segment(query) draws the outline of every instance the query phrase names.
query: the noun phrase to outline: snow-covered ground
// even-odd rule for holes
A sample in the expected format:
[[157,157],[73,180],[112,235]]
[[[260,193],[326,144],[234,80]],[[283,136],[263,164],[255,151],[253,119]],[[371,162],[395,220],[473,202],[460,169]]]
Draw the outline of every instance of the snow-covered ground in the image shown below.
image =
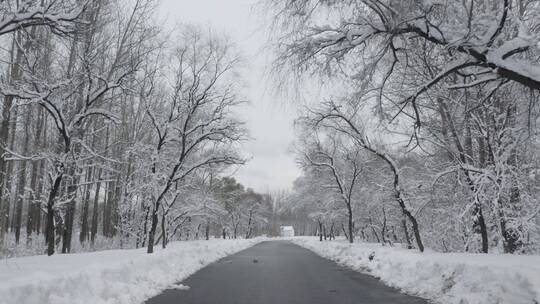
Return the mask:
[[249,247],[263,240],[263,238],[247,240],[220,240],[179,242],[171,243],[166,250],[159,249],[152,255],[146,254],[145,249],[125,250],[112,250],[90,253],[48,256],[35,256],[0,260],[0,303],[5,304],[15,303],[20,304],[49,304],[84,304],[128,304],[141,303],[152,296],[182,280],[203,267],[221,258]]
[[492,254],[439,253],[429,252],[423,253],[394,247],[382,246],[378,244],[357,243],[350,245],[345,240],[319,242],[318,238],[312,237],[297,237],[292,239],[293,242],[313,251],[321,256],[358,271],[368,273],[379,278],[387,284],[401,289],[405,292],[433,300],[435,303],[468,304],[533,304],[540,303],[540,256],[528,256]]

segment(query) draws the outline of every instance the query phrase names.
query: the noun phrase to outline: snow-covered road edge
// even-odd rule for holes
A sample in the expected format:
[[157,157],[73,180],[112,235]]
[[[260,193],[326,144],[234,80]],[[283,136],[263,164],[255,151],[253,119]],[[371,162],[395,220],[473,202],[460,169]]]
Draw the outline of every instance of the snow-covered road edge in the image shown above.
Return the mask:
[[[480,254],[440,253],[420,253],[399,248],[383,247],[378,244],[359,243],[350,245],[344,241],[330,241],[320,242],[317,238],[302,237],[290,239],[292,242],[310,250],[323,257],[360,272],[367,273],[379,278],[388,285],[398,288],[409,294],[424,297],[437,303],[452,304],[492,304],[496,303],[521,304],[531,304],[540,303],[540,256],[522,256],[493,254],[485,255]],[[373,255],[371,262],[369,255]]]
[[222,258],[250,247],[266,239],[262,238],[247,240],[218,240],[179,242],[171,243],[167,249],[158,251],[151,255],[147,255],[144,248],[135,250],[115,250],[78,254],[48,256],[39,256],[9,259],[0,261],[0,303],[35,304],[68,304],[125,304],[141,303],[194,273],[205,266]]

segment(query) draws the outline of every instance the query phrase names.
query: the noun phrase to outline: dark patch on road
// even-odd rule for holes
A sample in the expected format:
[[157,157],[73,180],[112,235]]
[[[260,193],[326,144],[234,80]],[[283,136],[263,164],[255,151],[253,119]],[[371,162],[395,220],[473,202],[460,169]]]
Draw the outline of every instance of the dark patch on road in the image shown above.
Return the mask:
[[387,286],[374,277],[347,269],[321,257],[306,249],[285,241],[274,241],[262,243],[221,260],[204,268],[181,283],[190,287],[189,290],[170,289],[147,301],[147,304],[301,304],[329,304],[333,303],[346,304],[427,304],[427,300],[403,294],[396,289]]

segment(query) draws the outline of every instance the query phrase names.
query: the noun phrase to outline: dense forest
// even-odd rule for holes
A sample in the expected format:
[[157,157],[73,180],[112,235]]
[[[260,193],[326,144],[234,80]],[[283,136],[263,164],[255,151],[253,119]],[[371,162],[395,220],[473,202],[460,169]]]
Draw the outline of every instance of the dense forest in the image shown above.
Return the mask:
[[237,72],[241,59],[231,41],[209,29],[186,25],[168,33],[162,28],[156,15],[157,2],[150,0],[103,0],[83,1],[34,0],[30,1],[1,1],[0,35],[4,46],[1,50],[1,75],[2,120],[0,134],[0,216],[0,251],[3,256],[78,251],[146,246],[150,254],[156,244],[165,247],[169,240],[217,237],[249,237],[262,231],[270,206],[270,198],[245,188],[227,175],[228,171],[246,161],[237,144],[248,137],[244,123],[236,119],[235,110],[242,102]]

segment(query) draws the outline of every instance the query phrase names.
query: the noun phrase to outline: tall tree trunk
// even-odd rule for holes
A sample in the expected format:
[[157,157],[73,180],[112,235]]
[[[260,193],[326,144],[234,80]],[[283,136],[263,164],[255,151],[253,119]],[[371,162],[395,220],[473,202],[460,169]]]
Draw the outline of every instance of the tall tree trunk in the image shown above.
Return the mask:
[[[19,244],[20,239],[20,235],[22,223],[22,219],[23,207],[25,199],[27,170],[27,161],[23,159],[20,163],[19,172],[19,176],[17,184],[16,206],[15,221],[15,234],[16,244]],[[24,124],[24,138],[23,142],[22,155],[27,155],[29,150],[29,144],[30,136],[29,127],[31,116],[31,108],[27,108],[25,119],[27,123]],[[30,206],[29,204],[29,209],[31,209]]]
[[57,172],[57,175],[52,184],[47,203],[47,215],[46,232],[47,252],[48,256],[54,255],[55,250],[55,222],[54,205],[58,192],[59,192],[63,176],[63,172]]
[[97,180],[94,198],[93,205],[92,216],[91,225],[90,238],[91,242],[91,246],[94,247],[95,243],[95,239],[97,234],[98,229],[99,205],[99,196],[101,188],[101,175],[102,169],[98,167],[96,175],[97,179]]
[[[501,232],[503,240],[504,253],[514,253],[524,244],[520,238],[523,233],[521,225],[508,225],[508,221],[512,218],[518,218],[522,211],[521,208],[521,195],[518,181],[516,177],[511,171],[519,168],[519,157],[518,152],[515,147],[509,144],[511,156],[509,156],[505,170],[510,180],[509,182],[508,199],[503,199],[499,196],[498,209],[498,214]],[[517,110],[515,105],[506,105],[507,121],[508,126],[507,128],[511,130],[517,128]],[[503,188],[500,184],[499,188]]]
[[[473,205],[472,215],[473,221],[473,230],[477,233],[479,232],[481,236],[482,252],[488,253],[488,237],[487,228],[483,214],[480,199],[478,196],[478,189],[468,170],[462,169],[465,176],[471,192],[475,194]],[[464,164],[468,164],[469,159],[457,133],[456,129],[453,123],[450,123],[450,130],[456,147],[458,151],[458,157],[460,162]],[[449,116],[447,108],[443,102],[443,108],[448,117]],[[413,225],[414,228],[414,222]]]
[[[37,171],[42,177],[38,179],[37,187],[35,196],[37,200],[36,205],[36,220],[37,218],[36,227],[36,233],[39,235],[42,229],[42,223],[46,222],[45,220],[41,221],[47,216],[42,212],[42,194],[44,190],[45,184],[45,180],[43,170],[46,164],[44,160],[40,160],[38,163],[38,167]],[[44,150],[47,145],[48,132],[47,131],[47,125],[48,119],[44,112],[43,115],[43,130],[41,144],[41,149]]]
[[[113,199],[111,206],[111,233],[112,237],[116,236],[119,232],[121,233],[120,227],[120,222],[119,205],[122,200],[122,177],[120,173],[116,175]],[[123,172],[122,168],[117,170],[120,172]],[[115,159],[121,159],[119,156]]]
[[[31,194],[31,202],[33,213],[33,219],[32,226],[29,232],[27,231],[28,242],[30,239],[32,230],[34,230],[38,236],[42,229],[42,218],[44,215],[42,211],[42,197],[41,197],[44,187],[44,179],[43,169],[45,165],[45,160],[32,161],[32,175],[30,184]],[[50,75],[50,69],[52,62],[52,56],[51,56],[53,45],[52,33],[46,30],[38,32],[38,43],[42,48],[42,52],[39,53],[40,59],[39,70],[45,75]],[[48,116],[42,107],[38,106],[37,111],[38,120],[34,134],[34,147],[35,151],[45,151],[48,145],[47,138],[47,129]]]
[[81,226],[79,237],[80,244],[84,244],[88,238],[89,232],[88,214],[89,212],[90,199],[92,184],[92,174],[94,170],[93,168],[88,168],[85,180],[87,184],[85,187],[85,191],[83,205],[81,212],[80,224]]
[[318,223],[319,227],[318,231],[319,229],[319,241],[322,242],[323,240],[323,225],[322,221],[319,220]]
[[[5,185],[7,208],[7,212],[8,218],[5,220],[7,221],[6,230],[11,229],[11,231],[15,230],[15,220],[16,210],[15,206],[12,206],[14,197],[13,195],[14,171],[15,165],[20,165],[15,163],[17,162],[12,161],[7,163],[7,169],[6,174],[7,180],[5,180]],[[17,130],[17,121],[19,120],[18,113],[19,108],[16,106],[13,112],[14,118],[10,123],[10,129],[9,148],[11,151],[15,150],[15,141]]]
[[[69,175],[71,178],[70,184],[67,188],[67,195],[69,199],[69,203],[67,203],[65,217],[64,227],[62,237],[62,253],[70,253],[71,249],[71,243],[73,231],[75,212],[77,196],[77,186],[79,182],[79,179],[75,168],[76,164],[73,164],[70,170]],[[75,151],[76,154],[80,151]]]
[[[111,200],[110,196],[112,195],[112,182],[105,182],[105,197],[103,205],[102,232],[103,236],[108,237],[110,236],[110,220],[111,216],[110,211],[110,206]],[[110,144],[111,131],[108,125],[106,129],[106,134],[103,143],[107,148],[105,152],[105,156],[108,157],[112,154],[110,150],[111,145]],[[111,179],[112,173],[106,172],[107,179]],[[109,109],[110,111],[110,106]]]
[[154,242],[155,238],[155,234],[157,229],[158,221],[158,211],[155,205],[152,211],[152,215],[151,219],[152,219],[151,223],[151,227],[148,236],[148,242],[147,253],[153,253]]
[[111,189],[112,187],[111,182],[105,182],[105,197],[103,205],[102,229],[102,233],[104,237],[110,237],[110,220],[111,216],[110,211],[110,205],[111,201],[110,196],[112,195],[112,191]]
[[348,240],[351,245],[354,241],[354,234],[353,229],[354,231],[353,222],[353,216],[351,202],[347,203],[348,219],[348,231],[349,236]]
[[[27,244],[31,243],[32,234],[34,230],[39,231],[37,223],[41,214],[40,209],[40,198],[41,197],[37,196],[38,192],[38,185],[39,175],[41,172],[40,168],[42,161],[40,160],[33,160],[32,163],[31,179],[30,182],[31,195],[29,199],[28,207],[26,232]],[[36,150],[41,147],[41,130],[45,127],[43,126],[44,118],[44,114],[42,108],[38,107],[37,111],[37,115],[38,119],[36,124],[36,128],[34,131],[34,149]]]
[[481,249],[483,253],[487,253],[489,252],[489,248],[487,228],[480,203],[479,203],[477,199],[473,207],[473,226],[476,233],[480,233],[481,237],[481,243],[482,249]]

